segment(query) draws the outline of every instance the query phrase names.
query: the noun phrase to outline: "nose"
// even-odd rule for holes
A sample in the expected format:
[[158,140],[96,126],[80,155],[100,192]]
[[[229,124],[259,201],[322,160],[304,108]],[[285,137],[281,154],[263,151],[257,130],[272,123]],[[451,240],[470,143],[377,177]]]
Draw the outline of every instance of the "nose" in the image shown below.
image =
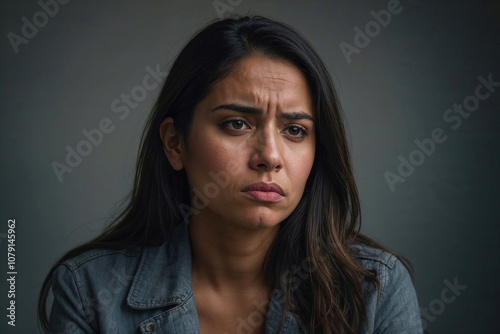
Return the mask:
[[271,129],[261,129],[261,131],[257,131],[252,143],[252,155],[250,163],[252,169],[264,171],[280,171],[283,167],[282,153],[281,144],[277,133]]

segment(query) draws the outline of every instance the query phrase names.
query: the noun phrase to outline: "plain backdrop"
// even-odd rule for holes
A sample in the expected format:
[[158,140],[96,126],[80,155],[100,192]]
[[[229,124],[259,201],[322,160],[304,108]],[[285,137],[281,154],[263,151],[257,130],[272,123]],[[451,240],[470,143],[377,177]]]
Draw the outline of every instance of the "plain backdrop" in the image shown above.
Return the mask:
[[[50,0],[1,0],[1,65],[0,104],[1,157],[0,252],[2,276],[7,276],[7,220],[16,219],[16,327],[7,326],[7,279],[0,279],[1,320],[0,333],[37,333],[36,306],[41,283],[54,261],[66,251],[96,235],[120,207],[117,203],[130,191],[138,145],[144,122],[160,89],[154,89],[141,96],[140,86],[149,69],[165,71],[190,36],[212,19],[233,14],[261,14],[290,24],[309,39],[326,63],[336,84],[350,130],[354,166],[362,203],[364,232],[410,259],[416,271],[415,285],[421,307],[427,311],[426,326],[431,333],[498,333],[500,329],[497,313],[499,309],[499,219],[497,215],[500,165],[498,156],[500,87],[479,90],[490,95],[482,100],[473,98],[481,77],[500,83],[499,41],[500,1],[446,1],[402,0],[388,23],[376,24],[374,16],[395,0],[357,1],[259,1],[241,0],[201,1],[70,1],[48,14],[39,13]],[[82,131],[96,129],[105,118],[115,126],[70,173],[64,173],[60,181],[52,166],[54,161],[64,165],[68,147],[75,150],[79,142],[86,139]],[[127,115],[113,112],[111,103],[132,92],[141,98]],[[420,154],[416,141],[428,140],[437,127],[447,139],[426,154]],[[413,170],[401,169],[404,181],[395,183],[392,190],[384,174],[398,175],[400,161],[411,159],[417,166]],[[464,103],[472,110],[459,124],[444,118],[460,115],[447,110]],[[442,296],[448,282],[466,287],[456,291],[452,302]],[[369,28],[369,41],[354,37]],[[348,43],[353,53],[347,59],[342,50]],[[37,23],[36,32],[27,25]]]

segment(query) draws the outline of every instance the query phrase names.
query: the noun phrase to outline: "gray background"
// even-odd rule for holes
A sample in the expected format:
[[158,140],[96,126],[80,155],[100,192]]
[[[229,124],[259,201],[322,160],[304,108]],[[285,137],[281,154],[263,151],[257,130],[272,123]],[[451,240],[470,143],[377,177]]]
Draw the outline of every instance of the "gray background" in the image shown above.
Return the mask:
[[[309,38],[331,70],[349,122],[355,169],[363,207],[364,231],[411,260],[416,270],[416,287],[421,308],[433,307],[435,313],[426,328],[432,333],[497,333],[500,329],[496,314],[499,308],[498,217],[499,160],[498,156],[500,87],[454,131],[443,119],[444,111],[473,94],[480,75],[500,82],[499,49],[500,5],[498,1],[445,1],[401,0],[402,10],[348,64],[338,45],[343,41],[353,45],[354,29],[374,20],[369,11],[386,9],[388,1],[243,1],[232,9],[235,14],[258,13],[289,23]],[[123,121],[110,108],[111,102],[141,84],[148,66],[166,69],[189,36],[218,15],[211,1],[69,1],[15,53],[7,35],[10,31],[21,36],[24,16],[33,23],[33,17],[41,8],[37,1],[1,0],[1,120],[1,195],[0,250],[5,276],[7,219],[16,218],[17,291],[16,295],[17,315],[15,328],[6,325],[7,290],[6,279],[0,279],[1,313],[1,333],[36,333],[36,303],[40,286],[51,264],[66,251],[96,235],[110,216],[118,210],[117,202],[130,190],[137,148],[143,124],[159,89],[152,91]],[[81,131],[96,128],[103,117],[111,119],[115,127],[81,164],[59,182],[51,166],[52,161],[64,162],[67,144],[73,148],[85,138]],[[442,128],[448,137],[406,180],[391,191],[383,175],[387,171],[397,173],[399,155],[407,158],[417,147],[413,140],[429,138],[433,128]],[[468,287],[451,303],[439,303],[445,282],[455,280]]]

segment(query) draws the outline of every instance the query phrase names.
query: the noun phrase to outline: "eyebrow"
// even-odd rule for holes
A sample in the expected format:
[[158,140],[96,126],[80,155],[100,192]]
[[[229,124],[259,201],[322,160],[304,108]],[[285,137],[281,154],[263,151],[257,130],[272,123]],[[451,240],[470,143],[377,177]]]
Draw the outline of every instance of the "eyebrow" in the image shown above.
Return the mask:
[[[241,105],[235,104],[223,104],[211,109],[212,112],[217,110],[224,109],[232,110],[238,112],[247,114],[262,115],[263,111],[261,108]],[[284,119],[293,120],[305,119],[314,122],[314,118],[307,113],[303,111],[294,111],[296,112],[282,113],[278,113],[278,118]]]

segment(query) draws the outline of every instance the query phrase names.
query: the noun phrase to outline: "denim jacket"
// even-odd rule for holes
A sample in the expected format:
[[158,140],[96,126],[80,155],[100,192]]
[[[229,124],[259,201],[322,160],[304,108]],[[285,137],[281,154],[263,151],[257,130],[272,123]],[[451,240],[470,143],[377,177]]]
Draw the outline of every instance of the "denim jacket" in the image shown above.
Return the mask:
[[[200,333],[194,296],[191,287],[191,260],[190,241],[187,224],[180,224],[174,231],[173,238],[176,242],[166,242],[159,246],[144,249],[120,250],[95,249],[85,252],[59,265],[54,272],[52,287],[54,299],[49,320],[49,333],[56,334],[107,333],[105,334],[130,333],[158,334],[163,333]],[[356,246],[358,251],[357,261],[368,270],[376,270],[381,286],[378,304],[376,288],[371,284],[364,283],[363,288],[371,333],[399,334],[408,333],[422,333],[422,327],[416,295],[409,275],[400,261],[389,253],[362,246]],[[283,295],[274,289],[267,309],[261,308],[262,322],[266,313],[266,334],[276,333],[283,313]],[[287,312],[281,333],[302,333],[293,314]],[[252,326],[258,317],[240,318],[236,333],[252,333]],[[358,333],[370,333],[364,326]]]

